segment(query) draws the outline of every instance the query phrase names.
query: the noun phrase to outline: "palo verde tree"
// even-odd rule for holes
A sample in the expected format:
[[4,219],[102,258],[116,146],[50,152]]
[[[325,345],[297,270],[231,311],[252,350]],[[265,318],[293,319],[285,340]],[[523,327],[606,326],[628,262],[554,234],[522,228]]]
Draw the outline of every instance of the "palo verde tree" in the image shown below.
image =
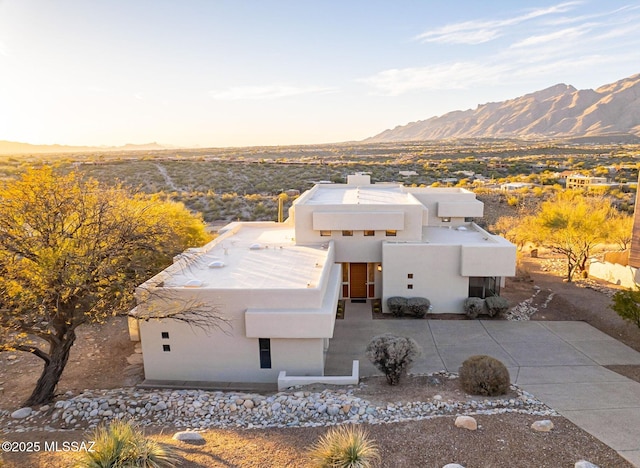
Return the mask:
[[76,328],[84,324],[100,322],[112,315],[129,310],[132,304],[134,287],[171,262],[172,256],[188,247],[203,244],[207,239],[203,222],[189,213],[184,206],[155,197],[131,193],[121,186],[105,187],[94,180],[84,180],[76,173],[60,174],[48,167],[30,170],[17,179],[4,182],[0,188],[0,351],[21,351],[31,353],[44,361],[43,370],[31,395],[24,404],[31,406],[46,403],[52,400],[76,337]]
[[570,283],[576,271],[586,271],[586,264],[594,248],[608,239],[608,232],[613,219],[617,219],[617,213],[606,198],[585,196],[584,192],[572,191],[567,191],[556,194],[553,198],[542,203],[539,212],[530,219],[526,219],[522,222],[533,230],[525,234],[535,243],[544,246],[565,257],[567,262],[566,278]]

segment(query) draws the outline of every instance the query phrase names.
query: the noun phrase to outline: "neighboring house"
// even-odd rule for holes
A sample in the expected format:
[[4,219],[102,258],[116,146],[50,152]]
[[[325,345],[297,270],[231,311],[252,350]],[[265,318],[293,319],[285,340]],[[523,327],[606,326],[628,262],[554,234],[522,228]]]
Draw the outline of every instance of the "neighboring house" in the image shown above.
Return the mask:
[[607,184],[607,178],[605,177],[586,176],[579,174],[573,174],[566,177],[566,189],[573,189],[588,188],[592,186],[601,186]]
[[530,188],[535,186],[536,185],[532,183],[518,182],[511,182],[509,183],[501,184],[499,188],[503,191],[515,191],[526,188]]
[[483,216],[483,205],[472,192],[459,188],[411,188],[396,184],[371,184],[368,176],[359,174],[348,178],[348,184],[319,184],[302,194],[294,203],[285,222],[238,222],[226,226],[215,240],[200,249],[193,249],[178,257],[173,265],[139,287],[137,312],[141,315],[162,315],[190,304],[211,308],[229,323],[207,334],[188,324],[169,319],[131,321],[131,336],[141,339],[146,379],[161,380],[245,382],[275,382],[280,371],[300,375],[323,375],[325,354],[334,330],[336,306],[339,299],[360,300],[381,299],[386,313],[386,299],[393,296],[426,297],[431,301],[434,313],[463,313],[463,301],[470,296],[483,297],[498,294],[505,277],[515,275],[516,247],[502,237],[489,234],[470,220]]

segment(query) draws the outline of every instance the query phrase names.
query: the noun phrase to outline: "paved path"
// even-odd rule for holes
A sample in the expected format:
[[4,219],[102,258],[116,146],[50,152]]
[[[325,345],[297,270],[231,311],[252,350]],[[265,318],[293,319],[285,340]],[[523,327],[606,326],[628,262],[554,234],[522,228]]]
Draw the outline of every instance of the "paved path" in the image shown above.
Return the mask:
[[380,375],[364,355],[364,349],[373,336],[387,332],[414,338],[422,347],[423,353],[412,367],[412,373],[428,373],[443,370],[456,372],[466,357],[477,354],[487,354],[501,360],[509,369],[513,383],[533,394],[572,422],[610,446],[635,465],[640,466],[640,384],[603,367],[607,365],[640,365],[640,353],[583,322],[530,321],[526,322],[467,320],[371,320],[370,304],[348,304],[344,320],[337,320],[333,338],[330,342],[325,371],[327,375],[348,375],[352,360],[359,359],[361,376]]

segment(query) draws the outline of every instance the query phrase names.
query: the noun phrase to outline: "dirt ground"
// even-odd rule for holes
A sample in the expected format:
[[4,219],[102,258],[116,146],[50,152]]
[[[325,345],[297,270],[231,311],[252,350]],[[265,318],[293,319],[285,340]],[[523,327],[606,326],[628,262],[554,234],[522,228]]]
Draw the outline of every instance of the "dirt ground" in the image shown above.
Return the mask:
[[[562,417],[552,417],[555,429],[547,434],[530,430],[531,423],[541,417],[505,413],[491,416],[478,416],[479,429],[474,432],[454,427],[454,417],[442,417],[420,421],[367,426],[370,435],[380,447],[384,467],[441,467],[448,463],[458,463],[466,467],[572,467],[579,459],[587,459],[601,467],[624,467],[631,466],[614,451]],[[190,445],[172,441],[173,428],[145,428],[149,436],[176,446],[185,467],[308,467],[305,453],[308,448],[327,428],[315,428],[210,430],[204,433],[206,445]],[[531,320],[583,320],[640,352],[640,329],[620,319],[608,306],[611,298],[606,293],[587,287],[594,282],[580,285],[562,282],[561,273],[549,267],[549,258],[524,259],[524,277],[518,280],[510,280],[502,293],[512,305],[533,297],[533,305],[539,307]],[[105,325],[88,326],[80,330],[68,365],[59,386],[59,393],[71,392],[76,394],[87,388],[114,388],[131,385],[141,378],[141,366],[135,364],[137,357],[126,330],[126,318],[115,318]],[[23,353],[1,353],[0,361],[0,409],[14,410],[28,397],[41,369],[39,359]],[[361,396],[376,402],[417,401],[440,393],[447,399],[463,399],[468,397],[457,387],[433,388],[422,378],[405,378],[398,387],[390,387],[381,379],[368,379]],[[45,457],[40,454],[22,455],[4,454],[5,467],[65,467],[74,465],[73,456],[63,453],[49,454]],[[87,440],[90,435],[78,431],[13,433],[0,436],[6,440],[17,441],[56,440],[60,441]],[[640,382],[639,366],[617,366],[611,369]]]

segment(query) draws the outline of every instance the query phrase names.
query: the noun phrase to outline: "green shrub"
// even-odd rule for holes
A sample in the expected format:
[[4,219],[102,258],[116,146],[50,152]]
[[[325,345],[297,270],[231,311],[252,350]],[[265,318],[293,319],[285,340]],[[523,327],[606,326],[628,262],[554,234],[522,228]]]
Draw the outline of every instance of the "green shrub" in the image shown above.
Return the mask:
[[78,466],[85,468],[116,468],[125,467],[158,468],[173,468],[179,461],[173,450],[170,446],[149,439],[130,422],[121,420],[114,420],[106,427],[102,425],[93,431],[91,438],[95,443],[93,452],[83,452],[83,457]]
[[476,355],[465,360],[459,370],[459,377],[460,383],[464,391],[473,395],[493,396],[502,395],[508,392],[510,385],[510,378],[508,370],[502,362],[490,356],[482,355]]
[[485,300],[481,298],[475,297],[470,297],[464,300],[464,311],[469,318],[476,318],[479,314],[484,312],[485,306]]
[[617,313],[620,317],[633,323],[640,328],[640,290],[620,290],[614,294],[612,298],[613,302],[609,307]]
[[428,312],[430,308],[431,304],[429,300],[425,298],[419,297],[416,297],[407,299],[406,304],[406,310],[405,314],[415,315],[418,318],[423,318]]
[[369,439],[367,431],[360,426],[350,425],[345,425],[330,428],[328,432],[317,441],[308,452],[313,466],[324,468],[367,468],[375,466],[380,460],[379,450],[377,444]]
[[366,348],[366,356],[374,365],[378,369],[385,375],[387,382],[391,385],[398,385],[401,375],[406,372],[413,361],[420,353],[420,347],[412,338],[396,336],[388,333],[373,338]]
[[489,315],[492,317],[498,314],[502,314],[506,313],[509,308],[509,304],[507,300],[502,297],[498,296],[490,296],[485,299],[485,305]]
[[406,309],[407,303],[407,299],[403,297],[394,296],[387,299],[387,305],[391,313],[395,316],[402,316]]

